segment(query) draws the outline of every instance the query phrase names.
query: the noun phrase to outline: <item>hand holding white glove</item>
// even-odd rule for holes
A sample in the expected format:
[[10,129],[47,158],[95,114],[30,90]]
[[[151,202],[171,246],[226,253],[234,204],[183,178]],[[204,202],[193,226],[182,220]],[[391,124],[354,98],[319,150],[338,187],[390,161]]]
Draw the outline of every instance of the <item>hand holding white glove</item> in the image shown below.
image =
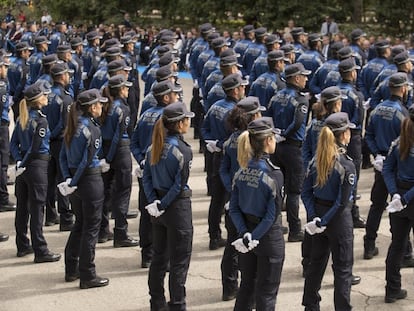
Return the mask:
[[372,163],[374,167],[377,171],[381,172],[383,168],[383,162],[385,159],[385,157],[379,154],[378,154],[372,162]]
[[16,178],[22,174],[26,169],[25,167],[21,167],[20,164],[21,166],[21,161],[17,161],[15,168],[15,178]]
[[367,110],[370,108],[370,104],[371,98],[368,98],[368,100],[363,102],[363,107],[366,111]]
[[105,158],[104,158],[100,160],[101,172],[104,173],[108,172],[110,169],[110,164],[108,163],[107,162]]
[[229,211],[229,207],[230,209],[229,205],[230,201],[226,202],[228,203],[225,203],[224,207],[225,211]]
[[70,184],[72,180],[73,179],[69,178],[65,181],[63,182],[58,184],[57,186],[60,192],[63,196],[67,196],[73,193],[77,188],[77,186],[70,186]]
[[259,241],[257,240],[253,240],[252,237],[251,233],[247,232],[248,233],[245,233],[243,237],[243,241],[246,246],[246,243],[249,251],[253,250],[259,243]]
[[243,242],[243,238],[239,238],[231,243],[231,245],[233,245],[238,252],[243,253],[243,254],[248,252],[249,250],[245,245]]
[[318,217],[316,217],[311,221],[304,225],[306,232],[311,235],[318,234],[324,232],[326,228],[326,226],[321,226],[317,225],[321,222],[321,219]]
[[287,139],[283,136],[279,134],[275,134],[276,142],[276,143],[280,143],[286,140]]
[[206,142],[206,147],[207,149],[210,153],[219,152],[221,151],[221,148],[217,147],[218,140],[208,140],[204,141]]
[[165,211],[163,210],[159,210],[158,208],[158,204],[160,204],[160,202],[159,200],[155,200],[154,202],[146,206],[145,207],[145,208],[151,216],[156,217],[156,218],[162,215]]
[[398,194],[394,194],[391,201],[387,206],[386,209],[388,212],[389,213],[393,213],[398,212],[404,209],[406,206],[403,205],[401,201],[401,196]]

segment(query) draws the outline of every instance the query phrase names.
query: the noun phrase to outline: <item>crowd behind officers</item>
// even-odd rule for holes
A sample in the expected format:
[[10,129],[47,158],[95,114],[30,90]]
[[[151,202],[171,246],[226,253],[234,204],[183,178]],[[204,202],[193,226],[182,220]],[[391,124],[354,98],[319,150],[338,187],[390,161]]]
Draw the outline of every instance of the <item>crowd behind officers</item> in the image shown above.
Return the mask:
[[[362,160],[364,121],[366,128],[365,142],[374,160],[375,176],[364,242],[364,259],[379,255],[375,242],[380,218],[387,205],[388,192],[393,198],[388,207],[393,238],[386,261],[386,302],[393,302],[408,295],[400,286],[400,267],[414,266],[409,238],[412,178],[409,174],[412,121],[412,67],[410,55],[403,46],[391,47],[388,41],[380,40],[371,48],[378,55],[370,55],[363,49],[366,35],[361,29],[352,30],[350,46],[331,33],[332,41],[322,47],[320,34],[307,34],[302,27],[291,27],[289,35],[269,34],[266,28],[247,25],[241,31],[243,38],[234,42],[222,37],[209,22],[200,26],[200,36],[187,48],[189,70],[194,81],[192,112],[181,102],[182,90],[176,78],[180,54],[175,50],[177,34],[169,29],[160,31],[149,65],[143,75],[146,99],[139,118],[138,58],[136,48],[138,36],[133,30],[105,40],[95,28],[80,37],[66,38],[66,25],[60,23],[49,37],[39,35],[15,44],[15,57],[10,64],[9,54],[3,51],[0,61],[1,122],[1,165],[0,206],[2,210],[15,210],[7,192],[9,108],[13,110],[16,123],[10,142],[10,151],[17,165],[11,171],[16,177],[16,241],[18,258],[34,253],[35,263],[59,261],[60,255],[49,251],[41,226],[60,224],[60,231],[71,231],[65,250],[65,281],[80,281],[80,288],[107,286],[110,281],[95,274],[95,244],[113,240],[113,247],[141,246],[141,268],[149,268],[149,283],[152,310],[186,310],[185,284],[192,248],[191,192],[188,183],[192,153],[182,136],[187,132],[193,117],[195,137],[200,139],[200,152],[205,152],[208,191],[211,196],[208,217],[210,251],[225,247],[222,261],[223,300],[236,299],[234,310],[274,310],[284,259],[284,231],[288,232],[287,242],[303,242],[304,293],[302,302],[307,310],[318,310],[320,298],[318,293],[330,252],[333,259],[335,309],[351,310],[350,286],[359,282],[359,278],[352,275],[353,255],[353,228],[365,228],[365,221],[359,214],[357,185]],[[132,180],[131,152],[139,167],[134,173],[139,183],[139,242],[128,234],[128,220]],[[300,195],[307,211],[305,236],[299,213]],[[163,280],[168,269],[170,273],[170,302],[164,295]],[[281,210],[286,207],[289,229],[282,226]],[[219,225],[225,210],[226,240]],[[116,221],[113,233],[109,229],[109,210]],[[8,240],[7,234],[0,234],[0,241]],[[330,59],[326,60],[321,53],[323,49]],[[23,38],[30,38],[30,27]],[[29,222],[31,238],[27,237]]]

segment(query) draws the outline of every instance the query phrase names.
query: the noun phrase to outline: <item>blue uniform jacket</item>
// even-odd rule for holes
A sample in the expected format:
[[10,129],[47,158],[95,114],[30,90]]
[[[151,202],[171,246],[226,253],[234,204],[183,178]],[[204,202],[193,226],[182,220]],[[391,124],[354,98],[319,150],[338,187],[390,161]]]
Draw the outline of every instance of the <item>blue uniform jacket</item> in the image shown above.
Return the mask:
[[0,116],[2,121],[6,122],[10,122],[9,116],[10,104],[8,93],[7,82],[7,80],[0,80]]
[[238,145],[237,140],[241,133],[240,131],[235,131],[237,132],[232,133],[228,139],[224,142],[223,147],[223,155],[222,160],[219,171],[221,179],[225,188],[228,193],[231,193],[232,187],[232,181],[235,174],[240,167],[237,160],[237,147]]
[[150,93],[145,96],[142,102],[140,113],[140,116],[151,107],[155,107],[157,105],[157,101],[153,95],[151,91]]
[[386,155],[391,145],[392,141],[396,139],[400,134],[402,121],[408,114],[408,110],[402,106],[401,98],[393,97],[392,98],[381,103],[371,112],[365,135],[366,142],[370,150],[375,156],[378,154]]
[[307,129],[305,139],[302,148],[302,154],[304,165],[302,166],[306,169],[314,156],[315,156],[319,134],[324,125],[325,119],[325,118],[319,120],[315,118],[313,119],[312,119],[310,127]]
[[[398,137],[392,144],[387,157],[385,161],[384,161],[382,173],[384,178],[384,181],[387,187],[388,191],[391,195],[398,193],[397,180],[404,182],[414,183],[414,155],[411,151],[408,156],[406,160],[401,160],[400,155],[400,142]],[[410,202],[414,199],[414,188],[412,188],[402,195],[400,192],[402,203],[406,204]]]
[[223,80],[223,75],[220,69],[216,69],[218,70],[213,71],[207,78],[204,85],[204,89],[203,93],[204,105],[209,93],[216,83],[221,82],[222,78]]
[[322,66],[324,61],[323,57],[319,51],[313,50],[308,50],[301,54],[301,55],[297,60],[296,62],[302,63],[305,68],[306,69],[311,71],[311,73],[308,77],[308,80],[306,86],[309,90],[309,84],[313,77],[316,71]]
[[83,59],[84,70],[87,74],[88,79],[92,79],[92,78],[96,71],[98,67],[98,65],[101,59],[99,48],[100,47],[88,46],[84,51],[82,59]]
[[269,70],[267,58],[267,53],[265,53],[257,58],[254,62],[251,70],[249,76],[249,85],[252,85],[261,74],[265,73]]
[[269,104],[267,114],[273,118],[274,125],[282,131],[281,135],[287,139],[291,139],[297,141],[303,141],[305,135],[306,125],[306,121],[309,103],[304,94],[299,91],[294,85],[287,84],[286,88],[276,93],[272,98]]
[[244,54],[243,59],[242,66],[243,64],[242,71],[244,75],[244,76],[249,75],[252,69],[254,63],[257,58],[262,55],[266,55],[266,47],[261,43],[260,43],[252,42],[247,49]]
[[144,92],[144,96],[146,96],[151,90],[153,86],[154,82],[156,82],[156,73],[157,71],[160,67],[158,63],[156,64],[154,64],[151,69],[147,72],[145,83]]
[[249,46],[253,43],[253,41],[249,39],[243,39],[241,40],[240,40],[235,44],[234,49],[235,53],[240,55],[238,58],[238,62],[241,66],[242,64],[244,55]]
[[[339,60],[334,59],[330,59],[321,65],[310,80],[309,85],[310,92],[313,94],[319,94],[323,91],[322,90],[326,88],[325,82],[329,73],[331,72],[335,72],[336,71],[339,75],[338,68]],[[336,85],[338,83],[336,83],[332,85]]]
[[[102,139],[105,146],[105,153],[103,156],[109,164],[111,163],[115,157],[119,142],[123,139],[129,139],[128,133],[127,131],[130,120],[130,110],[126,103],[126,100],[122,98],[116,98],[113,102],[111,111],[110,111],[105,120],[101,126]],[[109,150],[106,152],[106,143],[110,144]]]
[[363,93],[365,100],[366,100],[372,96],[372,87],[376,78],[384,68],[388,65],[388,61],[384,58],[374,58],[367,63],[361,71],[360,75],[358,77],[357,86],[359,90]]
[[[391,95],[389,85],[389,83],[390,75],[383,80],[375,90],[375,91],[372,95],[372,97],[370,103],[370,108],[374,108],[382,101],[390,98]],[[409,108],[413,102],[413,92],[412,88],[410,88],[406,101],[403,103],[405,107]],[[408,78],[411,83],[411,76],[407,75]]]
[[28,86],[34,83],[40,77],[42,69],[42,59],[45,55],[45,53],[43,52],[36,52],[30,56],[28,60],[29,68],[29,78],[27,82]]
[[[149,147],[146,155],[147,159],[144,168],[143,179],[143,183],[145,194],[148,199],[148,202],[154,202],[156,199],[160,200],[161,209],[165,209],[169,207],[174,200],[177,199],[181,192],[185,190],[189,190],[188,182],[190,169],[193,155],[192,154],[191,148],[183,139],[181,135],[177,134],[169,134],[165,139],[164,146],[160,160],[156,165],[151,165],[149,160],[151,156],[151,147]],[[163,195],[159,195],[161,191]]]
[[217,101],[208,111],[203,122],[201,130],[202,136],[204,140],[218,140],[217,147],[221,148],[224,142],[230,135],[229,131],[227,128],[226,123],[227,113],[233,108],[236,103],[236,100],[230,97],[226,97],[225,99]]
[[150,108],[141,115],[135,128],[132,134],[130,145],[131,151],[134,157],[139,164],[144,160],[146,155],[147,149],[151,144],[153,128],[158,119],[162,116],[163,110],[166,104],[159,104],[156,106]]
[[281,78],[280,74],[274,71],[269,71],[260,75],[254,82],[251,86],[249,92],[249,96],[254,96],[258,97],[261,105],[265,107],[268,107],[270,100],[274,96],[276,92],[286,87],[286,83]]
[[211,73],[215,71],[220,69],[220,58],[217,56],[213,56],[209,58],[207,62],[204,65],[200,78],[199,84],[202,91],[203,97],[206,91],[205,86],[207,79]]
[[398,71],[398,69],[396,65],[392,63],[384,67],[382,71],[378,74],[377,78],[375,79],[373,84],[371,86],[370,93],[373,97],[375,91],[378,87],[385,79]]
[[[76,186],[83,174],[86,168],[96,168],[100,166],[99,160],[97,156],[102,144],[101,133],[99,126],[93,118],[89,116],[80,116],[78,119],[78,125],[77,130],[72,139],[68,147],[65,143],[62,147],[59,158],[60,166],[64,179],[73,178],[69,186]],[[76,170],[74,174],[71,173],[71,170]]]
[[267,154],[258,160],[254,159],[249,161],[247,168],[238,170],[234,177],[233,184],[233,189],[230,201],[230,216],[240,236],[249,231],[246,225],[245,214],[252,215],[259,218],[260,222],[251,233],[254,240],[260,240],[268,231],[274,223],[281,210],[281,206],[283,195],[283,175],[280,169],[272,164]]
[[347,113],[349,118],[350,122],[356,124],[356,129],[361,130],[364,114],[363,101],[364,99],[362,93],[358,92],[354,86],[354,85],[347,81],[343,81],[337,85],[341,89],[341,93],[347,98],[342,99],[342,107],[341,111]]
[[[307,212],[307,217],[309,221],[318,216],[321,220],[321,225],[324,226],[328,225],[332,218],[346,208],[350,208],[352,204],[352,192],[357,180],[355,168],[351,158],[344,154],[340,154],[336,160],[333,169],[329,175],[328,179],[325,185],[321,186],[315,186],[317,174],[316,167],[316,161],[312,160],[307,171],[304,182],[301,197]],[[334,202],[329,209],[324,215],[317,214],[315,207],[315,199]]]
[[13,96],[13,100],[14,104],[18,104],[23,97],[23,91],[27,80],[29,76],[29,68],[26,62],[23,58],[16,58],[14,62],[11,63],[9,67],[7,72],[7,76],[9,83],[10,96]]
[[217,102],[226,98],[226,94],[223,89],[222,86],[221,81],[219,81],[211,88],[208,94],[203,106],[205,114],[207,114],[208,110]]
[[103,85],[104,85],[108,82],[109,78],[108,70],[107,66],[102,66],[104,67],[99,68],[93,76],[93,78],[90,84],[90,89],[94,88],[99,89],[101,89]]
[[199,57],[201,53],[209,48],[209,45],[207,41],[201,38],[199,38],[194,42],[192,47],[191,48],[189,59],[190,72],[193,79],[193,80],[197,80],[198,79],[197,70],[197,62]]
[[37,155],[42,154],[49,155],[49,143],[50,133],[46,117],[39,109],[29,109],[29,120],[26,128],[23,131],[21,128],[19,119],[18,119],[13,132],[10,143],[10,151],[14,159],[21,162],[20,166],[24,168],[30,160],[32,155]]

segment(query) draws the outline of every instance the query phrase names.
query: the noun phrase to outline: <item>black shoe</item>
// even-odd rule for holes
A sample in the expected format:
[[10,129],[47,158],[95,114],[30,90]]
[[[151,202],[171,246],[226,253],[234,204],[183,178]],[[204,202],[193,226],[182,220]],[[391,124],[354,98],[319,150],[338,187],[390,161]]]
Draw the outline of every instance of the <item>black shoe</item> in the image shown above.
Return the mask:
[[99,287],[107,286],[109,284],[109,280],[108,278],[104,278],[97,276],[93,279],[88,281],[80,281],[80,289],[85,289]]
[[30,246],[30,248],[20,251],[17,252],[17,257],[23,257],[34,253],[33,249]]
[[0,242],[3,242],[8,240],[9,239],[9,235],[8,235],[4,233],[0,233]]
[[404,289],[399,289],[401,290],[397,293],[393,294],[386,294],[385,299],[384,298],[385,303],[393,303],[397,301],[397,300],[404,299],[407,297],[407,291]]
[[217,238],[219,239],[211,239],[209,245],[209,250],[216,250],[222,247],[225,247],[227,240],[222,238]]
[[404,268],[409,268],[414,267],[414,258],[410,257],[408,258],[403,258],[402,263],[401,261],[401,266],[399,267]]
[[359,218],[354,218],[353,221],[353,227],[356,228],[365,228],[366,224],[366,221],[361,217],[357,217]]
[[371,249],[365,249],[364,252],[363,258],[367,260],[372,259],[373,257],[378,255],[379,253],[378,247],[375,247]]
[[283,235],[284,235],[288,233],[288,227],[284,226],[282,226],[282,231]]
[[56,253],[51,252],[49,251],[48,253],[42,256],[38,256],[34,258],[34,263],[39,263],[54,262],[58,261],[61,259],[61,255]]
[[114,238],[114,234],[111,232],[107,232],[109,233],[100,234],[98,238],[98,243],[104,243],[108,241],[112,241]]
[[74,225],[73,223],[61,223],[59,227],[59,229],[61,232],[70,231],[71,231]]
[[65,276],[65,282],[73,282],[80,278],[79,272],[72,274],[66,273]]
[[235,299],[237,297],[238,289],[236,289],[228,293],[223,293],[222,296],[222,301],[229,301]]
[[357,285],[361,282],[361,278],[360,276],[352,275],[351,284],[352,285]]
[[296,233],[289,233],[288,238],[288,242],[299,242],[303,241],[304,237],[304,232],[302,231],[300,231]]
[[13,203],[9,201],[7,202],[6,202],[2,204],[0,204],[0,212],[15,211],[16,209],[16,204]]
[[45,222],[45,226],[53,226],[60,223],[59,219],[57,218],[53,220],[46,220]]
[[127,237],[126,239],[122,240],[120,240],[114,239],[114,244],[112,245],[116,248],[123,247],[134,247],[139,245],[139,241],[131,237]]
[[138,216],[138,210],[133,210],[131,211],[132,210],[128,211],[126,218],[129,219],[137,218]]

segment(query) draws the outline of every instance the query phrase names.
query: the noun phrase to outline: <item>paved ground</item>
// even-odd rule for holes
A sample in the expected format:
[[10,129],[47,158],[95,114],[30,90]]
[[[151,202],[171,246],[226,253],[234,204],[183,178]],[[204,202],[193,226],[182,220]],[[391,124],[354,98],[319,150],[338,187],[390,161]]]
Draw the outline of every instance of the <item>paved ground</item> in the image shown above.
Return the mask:
[[[78,290],[78,282],[64,283],[64,262],[41,264],[33,264],[33,257],[17,258],[16,254],[13,212],[0,213],[0,230],[11,235],[9,241],[0,243],[0,311],[58,311],[81,310],[140,311],[149,310],[149,298],[147,284],[147,269],[140,269],[140,251],[138,247],[134,248],[114,249],[110,242],[97,245],[96,258],[97,273],[110,279],[110,286],[98,289]],[[198,152],[198,144],[191,139],[191,132],[187,139],[193,145],[194,159],[189,186],[193,189],[193,221],[195,229],[192,258],[187,282],[188,310],[218,310],[231,311],[235,302],[221,302],[220,262],[223,250],[208,251],[207,219],[209,199],[206,195],[205,176],[203,169],[203,158]],[[354,273],[362,277],[362,284],[352,287],[351,297],[354,310],[378,311],[383,310],[414,310],[414,296],[413,269],[402,269],[402,284],[408,291],[408,298],[393,304],[384,304],[385,258],[390,237],[387,215],[383,216],[378,239],[379,255],[370,261],[362,260],[364,230],[360,229],[355,230],[355,256]],[[276,306],[278,310],[303,310],[301,303],[303,284],[301,273],[300,243],[286,243],[286,256],[280,289]],[[321,288],[322,303],[321,311],[333,310],[333,281],[332,272],[329,265]],[[44,228],[46,238],[52,251],[63,253],[68,234],[59,232],[57,226]],[[373,172],[364,169],[360,183],[360,193],[363,197],[359,202],[362,215],[366,216],[368,211],[370,186],[373,180]],[[129,233],[137,237],[138,219],[129,221]],[[138,184],[134,181],[131,208],[136,209]],[[191,94],[190,81],[183,79],[185,95]],[[305,211],[301,207],[301,215],[304,220]],[[14,188],[10,187],[10,193],[14,193]],[[186,103],[190,103],[187,96]]]

